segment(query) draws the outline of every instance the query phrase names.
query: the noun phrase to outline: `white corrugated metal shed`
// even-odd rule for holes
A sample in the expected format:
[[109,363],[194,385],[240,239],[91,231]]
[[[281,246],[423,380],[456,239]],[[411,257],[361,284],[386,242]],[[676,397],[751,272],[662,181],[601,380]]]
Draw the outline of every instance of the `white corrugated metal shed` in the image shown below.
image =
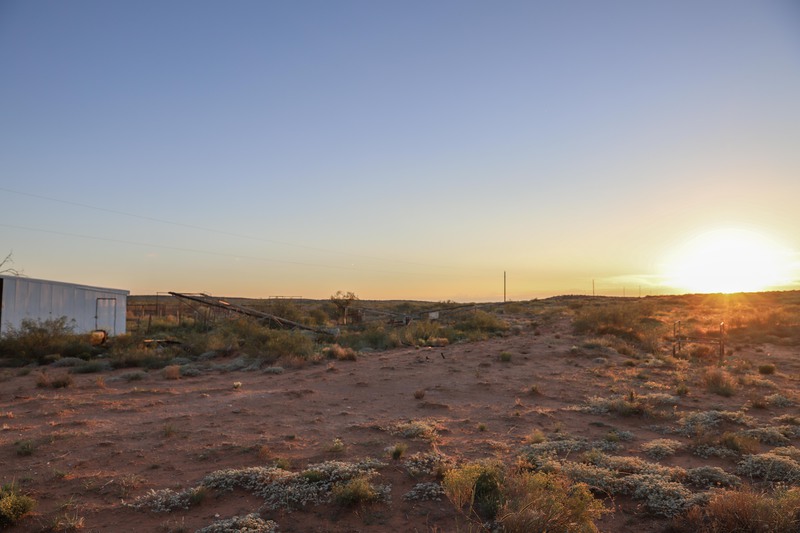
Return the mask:
[[75,327],[75,332],[83,333],[98,329],[104,330],[110,335],[124,334],[126,330],[126,315],[128,290],[102,288],[61,282],[2,275],[0,279],[0,335],[8,330],[9,326],[19,327],[23,319],[46,320],[66,316]]

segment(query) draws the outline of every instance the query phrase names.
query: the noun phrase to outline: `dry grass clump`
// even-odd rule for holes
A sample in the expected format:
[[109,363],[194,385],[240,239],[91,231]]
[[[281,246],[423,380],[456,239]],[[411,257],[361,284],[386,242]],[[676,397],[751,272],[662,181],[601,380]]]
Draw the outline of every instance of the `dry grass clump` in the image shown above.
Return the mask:
[[724,458],[735,458],[747,454],[756,454],[760,447],[759,440],[752,436],[739,432],[726,431],[719,437],[714,432],[700,433],[697,437],[696,443],[693,450],[694,454],[703,458],[715,457]]
[[771,364],[767,364],[759,365],[758,370],[759,373],[763,375],[770,375],[774,374],[776,370],[776,366],[775,365],[770,363]]
[[15,524],[28,514],[32,512],[35,505],[35,500],[28,496],[21,494],[18,488],[15,484],[11,483],[0,487],[0,527],[10,526]]
[[691,508],[688,512],[673,523],[671,530],[677,533],[723,533],[740,532],[763,533],[796,533],[800,525],[800,489],[794,488],[779,487],[772,493],[759,493],[751,489],[733,490],[724,490],[714,493],[706,506],[698,506]]
[[485,460],[466,464],[448,471],[445,475],[442,484],[445,493],[458,510],[464,513],[468,518],[477,517],[482,521],[494,519],[503,504],[505,499],[501,489],[505,473],[502,464],[496,461]]
[[537,531],[592,533],[599,531],[594,521],[609,511],[604,507],[602,502],[593,496],[588,486],[584,484],[574,484],[563,476],[553,473],[542,473],[525,472],[508,476],[502,488],[505,501],[499,511],[499,521],[507,533],[525,533]]
[[357,353],[353,348],[349,347],[343,347],[338,344],[334,344],[326,348],[327,357],[330,358],[342,361],[357,361]]
[[56,389],[61,388],[67,388],[73,384],[73,377],[67,373],[63,373],[52,376],[48,374],[44,371],[37,373],[36,382],[36,386],[40,388],[52,388]]
[[180,379],[181,375],[181,369],[180,365],[169,365],[163,368],[163,372],[164,378],[170,380],[176,380]]
[[351,507],[360,503],[369,503],[381,500],[381,494],[370,484],[368,476],[360,476],[349,480],[342,484],[335,485],[331,492],[333,502],[344,507]]
[[442,483],[443,492],[473,525],[480,526],[494,519],[508,533],[519,533],[537,531],[570,532],[598,532],[594,521],[607,511],[600,500],[593,496],[588,486],[582,483],[576,484],[563,475],[553,472],[507,471],[498,461],[484,460],[464,464],[447,472]]
[[392,447],[388,448],[388,452],[393,460],[398,460],[402,458],[408,448],[407,444],[403,443],[397,443]]
[[[573,326],[576,333],[615,337],[627,344],[631,344],[648,353],[658,353],[661,349],[661,338],[665,330],[664,324],[658,319],[653,317],[655,309],[651,302],[643,301],[603,304],[583,307],[577,311]],[[616,350],[623,355],[634,355],[626,350],[623,345],[614,345]]]
[[702,378],[702,383],[709,392],[725,397],[730,397],[737,391],[737,384],[736,379],[723,369],[714,368],[706,370]]

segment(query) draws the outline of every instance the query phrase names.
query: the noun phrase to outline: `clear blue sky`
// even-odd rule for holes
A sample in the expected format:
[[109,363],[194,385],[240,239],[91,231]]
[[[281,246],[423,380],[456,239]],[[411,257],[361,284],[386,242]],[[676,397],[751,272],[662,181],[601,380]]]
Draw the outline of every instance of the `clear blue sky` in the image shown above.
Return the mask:
[[800,248],[800,4],[792,1],[689,0],[672,2],[610,1],[259,2],[251,1],[2,1],[0,14],[0,246],[28,276],[126,288],[136,293],[176,290],[247,296],[294,295],[325,298],[337,290],[352,290],[364,298],[502,300],[502,271],[508,271],[510,299],[591,291],[593,278],[600,293],[670,292],[662,266],[670,252],[703,231],[724,227],[748,228],[780,244],[793,259]]

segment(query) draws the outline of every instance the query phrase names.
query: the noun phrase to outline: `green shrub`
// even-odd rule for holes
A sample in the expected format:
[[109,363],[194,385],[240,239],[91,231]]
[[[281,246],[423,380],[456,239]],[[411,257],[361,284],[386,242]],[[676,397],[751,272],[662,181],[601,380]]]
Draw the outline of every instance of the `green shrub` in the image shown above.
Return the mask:
[[47,361],[47,357],[52,355],[69,357],[86,356],[93,354],[93,348],[87,335],[80,335],[74,334],[74,321],[69,321],[66,316],[60,318],[43,320],[23,319],[19,327],[9,327],[0,339],[0,356],[9,357],[14,363],[22,365],[32,362],[43,363]]
[[8,484],[0,487],[0,526],[12,525],[16,523],[33,510],[35,502],[31,497],[20,494],[15,484]]
[[509,327],[507,323],[493,314],[480,310],[474,310],[455,324],[455,328],[468,333],[495,334],[507,331]]

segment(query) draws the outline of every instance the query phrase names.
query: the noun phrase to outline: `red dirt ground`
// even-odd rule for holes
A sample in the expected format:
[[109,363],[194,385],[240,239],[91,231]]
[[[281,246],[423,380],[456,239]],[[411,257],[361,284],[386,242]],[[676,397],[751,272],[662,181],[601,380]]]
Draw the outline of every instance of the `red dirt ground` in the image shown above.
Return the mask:
[[[131,369],[73,376],[74,383],[67,389],[36,388],[36,371],[23,376],[9,370],[0,385],[0,482],[16,481],[22,490],[37,500],[36,512],[8,531],[47,531],[58,517],[83,518],[84,532],[194,531],[219,519],[258,511],[261,499],[240,490],[224,494],[211,493],[195,508],[167,513],[134,510],[123,505],[151,489],[193,487],[214,470],[271,464],[278,459],[287,459],[295,471],[311,463],[334,459],[348,461],[372,456],[389,464],[380,470],[380,482],[392,484],[392,502],[344,510],[329,504],[289,512],[265,513],[261,516],[277,521],[282,532],[454,531],[465,524],[448,501],[411,503],[401,497],[416,483],[397,462],[387,456],[386,448],[405,441],[409,446],[405,456],[435,448],[460,460],[498,457],[511,466],[531,431],[560,432],[601,439],[612,427],[632,431],[636,438],[617,454],[638,456],[640,443],[665,436],[644,427],[656,422],[638,417],[598,416],[564,409],[594,396],[633,389],[651,391],[659,382],[668,388],[674,383],[674,369],[624,367],[625,356],[578,349],[584,339],[573,335],[568,321],[562,320],[540,328],[540,336],[528,328],[520,335],[440,348],[408,348],[361,354],[357,361],[324,362],[275,374],[256,372],[211,373],[170,381],[162,371],[152,371],[141,381],[113,380]],[[661,530],[667,522],[650,516],[635,501],[605,500],[613,512],[597,523],[603,532],[644,532]],[[767,347],[766,352],[746,351],[736,356],[771,360],[780,371],[769,378],[788,394],[797,394],[800,363],[792,350]],[[679,405],[681,411],[715,408],[740,409],[750,396],[744,390],[729,398],[712,395],[695,383]],[[437,442],[399,437],[384,430],[393,423],[423,419],[434,420],[441,428]],[[662,462],[686,467],[719,463],[682,453]],[[769,409],[750,413],[766,420],[797,408]],[[19,441],[31,441],[34,447],[31,455],[18,454]],[[339,438],[345,448],[331,452],[333,440]],[[500,361],[502,351],[512,355],[509,362]],[[63,373],[65,369],[48,369],[49,376]],[[537,385],[540,394],[530,394],[531,385]],[[426,391],[420,400],[413,394]]]

